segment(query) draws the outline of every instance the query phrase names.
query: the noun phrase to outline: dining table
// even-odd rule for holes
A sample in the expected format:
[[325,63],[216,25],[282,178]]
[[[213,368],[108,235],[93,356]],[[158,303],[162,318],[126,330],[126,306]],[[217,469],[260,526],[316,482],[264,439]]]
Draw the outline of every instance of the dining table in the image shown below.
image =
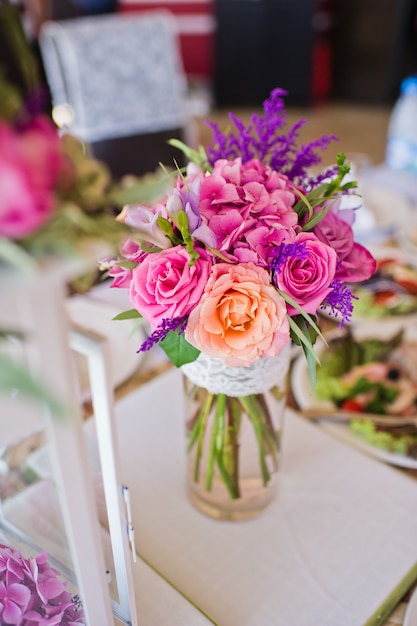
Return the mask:
[[[205,623],[225,626],[417,626],[417,545],[417,467],[396,466],[370,454],[325,429],[321,423],[306,418],[297,400],[292,372],[300,352],[294,349],[287,393],[278,495],[275,501],[255,519],[237,522],[214,520],[195,510],[185,492],[185,444],[182,376],[158,345],[144,354],[137,354],[137,338],[122,344],[114,315],[131,308],[125,290],[111,289],[106,281],[92,288],[88,293],[68,298],[68,310],[72,322],[109,335],[110,356],[114,348],[113,374],[115,421],[123,484],[129,485],[132,518],[136,537],[135,546],[138,608],[144,605],[156,614],[163,603],[170,617],[154,618],[145,626],[198,626]],[[82,391],[82,415],[87,439],[93,446],[96,438],[94,408],[87,388]],[[328,335],[339,325],[324,315],[320,320],[321,331]],[[384,236],[392,236],[389,211],[381,217]],[[143,581],[155,576],[153,594],[145,599]],[[36,452],[28,465],[36,474],[40,467]],[[383,243],[398,246],[398,239]],[[106,531],[105,516],[99,520]]]
[[[146,362],[140,367],[138,371],[123,384],[116,389],[116,396],[117,400],[121,400],[130,396],[141,388],[155,382],[159,379],[175,369],[173,365],[160,353],[156,359],[152,359],[153,363],[148,366]],[[408,583],[408,588],[395,597],[385,609],[387,612],[382,621],[376,618],[368,624],[379,624],[382,626],[405,626],[404,619],[414,590],[417,586],[417,582]],[[417,495],[417,469],[397,469],[391,471],[401,473],[415,481],[415,486],[413,485]],[[290,387],[288,393],[287,406],[297,414],[298,407]],[[414,544],[410,544],[410,550],[414,555],[414,559],[417,564],[417,540]],[[87,402],[85,405],[85,413],[86,417],[91,414],[91,408]],[[325,618],[326,608],[325,603],[323,606],[323,625],[328,623]],[[297,623],[287,622],[288,626],[298,626]],[[416,622],[407,622],[407,626],[415,626]],[[293,598],[292,602],[298,602],[300,598]],[[311,626],[320,626],[315,622],[308,625]],[[417,569],[413,574],[417,580]],[[324,325],[329,324],[328,320],[324,320]],[[357,559],[361,560],[361,555],[357,554]],[[344,625],[349,626],[348,618]],[[319,425],[312,428],[318,429]],[[267,621],[262,625],[267,626]],[[220,620],[219,625],[223,623]]]

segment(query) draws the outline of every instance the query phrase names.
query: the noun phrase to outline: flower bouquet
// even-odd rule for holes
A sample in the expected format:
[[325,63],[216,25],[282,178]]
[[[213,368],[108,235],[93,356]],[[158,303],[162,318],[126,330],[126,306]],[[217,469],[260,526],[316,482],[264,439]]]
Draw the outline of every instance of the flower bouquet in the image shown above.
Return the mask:
[[310,168],[321,161],[317,150],[326,148],[333,138],[326,136],[298,148],[296,139],[303,119],[286,132],[285,92],[276,88],[264,103],[263,115],[253,114],[249,126],[230,114],[235,129],[225,135],[212,123],[213,137],[211,144],[196,151],[175,140],[171,141],[190,159],[186,171],[178,171],[167,194],[158,203],[127,205],[118,218],[132,229],[132,235],[121,245],[121,257],[111,266],[112,287],[127,287],[133,309],[121,314],[119,318],[142,316],[150,324],[151,334],[138,351],[160,344],[175,365],[181,366],[189,382],[188,448],[192,455],[191,482],[202,486],[209,498],[217,479],[227,500],[243,500],[243,428],[249,424],[254,436],[261,491],[270,483],[279,463],[280,425],[274,424],[274,402],[284,397],[290,340],[303,348],[314,384],[317,357],[312,346],[320,331],[317,321],[318,311],[325,310],[342,324],[351,318],[354,297],[346,283],[364,280],[372,274],[376,264],[370,253],[354,239],[352,228],[353,211],[339,208],[342,195],[354,193],[355,182],[344,180],[350,166],[339,153],[336,165],[314,177],[309,174]]
[[59,579],[58,572],[51,567],[48,562],[48,556],[45,551],[35,558],[24,558],[20,552],[8,546],[0,545],[0,621],[3,626],[72,626],[85,624],[79,596],[72,596],[66,588],[66,584]]

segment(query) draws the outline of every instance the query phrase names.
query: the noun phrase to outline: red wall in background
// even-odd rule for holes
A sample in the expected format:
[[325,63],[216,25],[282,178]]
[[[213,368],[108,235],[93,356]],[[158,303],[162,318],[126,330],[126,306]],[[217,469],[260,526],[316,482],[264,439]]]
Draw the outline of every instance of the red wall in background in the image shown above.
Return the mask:
[[173,13],[177,22],[181,49],[185,72],[190,80],[206,80],[210,82],[213,80],[215,19],[214,14],[214,0],[167,0],[163,1],[141,0],[118,0],[117,7],[118,12],[135,12],[159,9],[166,9]]

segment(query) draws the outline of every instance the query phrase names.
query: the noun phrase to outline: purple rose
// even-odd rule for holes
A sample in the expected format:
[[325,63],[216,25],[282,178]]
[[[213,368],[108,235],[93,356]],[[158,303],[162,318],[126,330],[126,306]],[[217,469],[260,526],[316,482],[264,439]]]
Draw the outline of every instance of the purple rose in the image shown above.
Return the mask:
[[321,241],[334,249],[337,255],[337,262],[336,277],[342,281],[355,282],[368,279],[374,273],[376,264],[375,260],[368,250],[360,244],[354,241],[354,235],[351,227],[347,222],[343,220],[335,213],[330,211],[326,215],[315,227],[313,231],[317,238]]
[[[335,250],[317,239],[315,234],[303,232],[296,236],[295,243],[305,243],[305,254],[298,256],[290,256],[284,263],[275,277],[276,284],[279,289],[288,295],[303,308],[306,313],[315,314],[318,308],[331,290],[330,285],[335,276],[337,256]],[[289,316],[299,313],[294,307],[287,305]]]
[[150,324],[153,332],[161,323],[163,319],[171,319],[189,314],[199,301],[206,285],[212,264],[206,252],[202,249],[198,248],[199,256],[194,265],[189,265],[190,256],[184,246],[177,246],[172,248],[149,254],[132,272],[129,294],[130,299],[133,305]]

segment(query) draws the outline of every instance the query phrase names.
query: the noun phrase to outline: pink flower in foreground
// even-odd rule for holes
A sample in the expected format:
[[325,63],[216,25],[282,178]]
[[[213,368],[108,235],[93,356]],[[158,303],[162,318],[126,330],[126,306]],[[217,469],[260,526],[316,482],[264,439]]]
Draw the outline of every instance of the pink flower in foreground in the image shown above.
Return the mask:
[[169,319],[186,315],[193,309],[200,300],[209,276],[211,267],[211,261],[207,253],[202,249],[198,249],[199,257],[193,266],[189,265],[190,257],[184,246],[177,246],[159,252],[148,254],[145,258],[132,272],[129,294],[130,299],[133,305],[151,325],[153,331],[161,324],[163,319]]
[[211,275],[205,291],[198,306],[191,311],[185,332],[187,341],[208,355],[221,359],[230,367],[249,366],[260,358],[277,355],[289,340],[289,326],[286,314],[286,303],[270,283],[268,272],[252,263],[242,263],[238,265],[220,263],[213,266]]
[[[277,287],[288,295],[308,313],[315,314],[320,305],[331,290],[330,285],[335,276],[337,255],[334,249],[320,241],[313,233],[301,232],[294,241],[299,244],[305,243],[305,257],[296,256],[288,258],[276,275],[275,280]],[[294,307],[288,305],[288,315],[294,315],[299,312]]]
[[375,270],[376,262],[374,258],[368,250],[360,244],[354,241],[354,234],[350,225],[342,219],[334,211],[329,211],[323,219],[317,224],[313,230],[318,239],[335,249],[338,260],[336,272],[336,277],[342,281],[355,282],[365,280],[371,277]]
[[55,128],[47,118],[38,117],[22,130],[15,130],[3,122],[0,122],[0,236],[15,239],[24,238],[34,233],[49,220],[54,209],[56,200],[54,191],[63,165],[63,159],[60,140]]
[[7,546],[0,545],[0,623],[9,626],[80,626],[84,624],[83,613],[77,600],[66,590],[66,583],[60,580],[57,571],[50,567],[47,553],[43,552],[35,558],[24,558],[21,553]]

